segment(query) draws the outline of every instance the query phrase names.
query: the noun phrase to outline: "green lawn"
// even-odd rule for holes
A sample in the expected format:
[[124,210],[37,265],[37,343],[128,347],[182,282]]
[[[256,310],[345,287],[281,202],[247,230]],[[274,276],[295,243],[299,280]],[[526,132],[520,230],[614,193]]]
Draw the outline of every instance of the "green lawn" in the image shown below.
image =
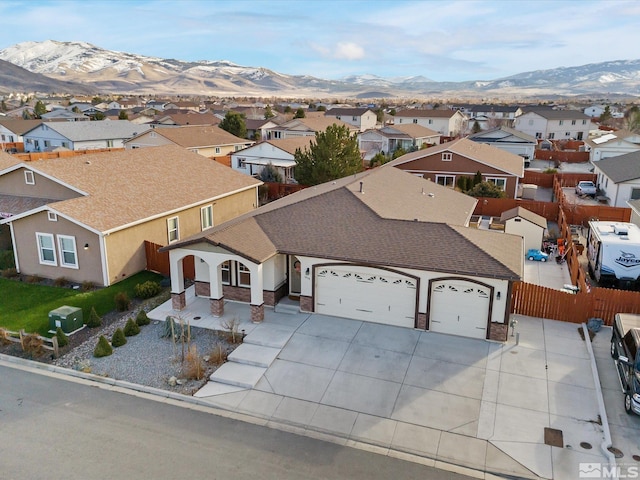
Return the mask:
[[112,286],[87,292],[65,288],[36,285],[0,278],[0,326],[13,331],[23,329],[28,333],[36,332],[42,335],[46,335],[49,328],[48,312],[64,305],[82,308],[84,321],[88,319],[91,308],[94,307],[98,315],[103,315],[115,309],[114,295],[121,291],[125,291],[132,300],[134,296],[134,285],[150,280],[159,281],[163,278],[159,275],[151,272],[141,272]]

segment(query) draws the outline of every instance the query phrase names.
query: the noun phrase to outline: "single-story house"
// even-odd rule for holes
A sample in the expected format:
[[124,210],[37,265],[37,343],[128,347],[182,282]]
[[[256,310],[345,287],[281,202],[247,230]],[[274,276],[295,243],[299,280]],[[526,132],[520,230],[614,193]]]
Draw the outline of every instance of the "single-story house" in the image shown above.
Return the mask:
[[505,341],[507,335],[512,283],[521,279],[523,268],[523,244],[521,236],[499,235],[467,227],[477,200],[401,170],[385,166],[309,188],[275,201],[224,224],[212,228],[161,249],[169,252],[173,309],[182,310],[192,298],[187,298],[183,276],[183,263],[193,256],[196,267],[195,296],[209,299],[212,315],[223,315],[226,299],[249,303],[252,321],[263,321],[265,307],[273,307],[285,296],[297,300],[301,311],[478,338]]
[[160,147],[90,154],[56,159],[22,162],[8,154],[0,153],[0,227],[10,229],[16,268],[20,273],[54,279],[62,277],[74,282],[92,282],[98,285],[108,286],[147,268],[145,241],[162,247],[252,210],[258,205],[258,187],[261,182],[177,146],[168,145]]
[[533,160],[538,141],[533,137],[524,133],[508,127],[503,126],[496,128],[476,133],[466,137],[474,142],[487,144],[522,157],[526,160]]
[[547,227],[547,220],[543,217],[522,207],[519,206],[501,213],[500,221],[505,225],[504,232],[508,234],[518,235],[524,238],[524,251],[531,249],[541,249],[545,230]]
[[519,156],[492,146],[462,138],[457,140],[406,154],[392,161],[387,164],[430,179],[436,183],[451,188],[456,188],[458,180],[461,176],[472,177],[479,172],[482,176],[482,180],[493,183],[504,191],[508,198],[515,198],[518,188],[519,179],[524,176],[524,159]]
[[158,127],[144,132],[128,140],[124,145],[126,149],[134,149],[153,146],[172,144],[177,145],[208,158],[223,157],[252,145],[253,141],[238,137],[222,129],[218,126],[210,126],[188,125],[190,126]]
[[371,160],[372,157],[379,153],[390,155],[398,149],[402,149],[406,151],[411,151],[422,148],[425,145],[436,145],[440,143],[440,133],[417,124],[398,124],[388,126],[378,129],[371,129],[359,134],[359,148],[364,154],[364,160]]
[[295,180],[295,169],[296,163],[294,156],[297,149],[303,150],[308,149],[315,137],[304,136],[306,137],[295,137],[283,139],[269,140],[255,144],[237,152],[231,154],[231,167],[235,170],[242,173],[253,176],[258,176],[265,166],[271,164],[280,173],[283,183],[293,183]]
[[24,143],[23,134],[34,128],[42,122],[42,120],[31,120],[19,119],[11,117],[0,117],[0,141],[5,149],[15,147],[14,143]]
[[590,153],[589,161],[596,162],[608,158],[622,155],[640,150],[640,134],[634,133],[627,130],[619,130],[605,133],[597,137],[586,139],[585,144],[587,149]]
[[630,153],[601,160],[595,163],[594,172],[597,176],[597,186],[601,195],[607,197],[608,201],[611,206],[628,208],[627,201],[640,199],[640,151],[635,151]]

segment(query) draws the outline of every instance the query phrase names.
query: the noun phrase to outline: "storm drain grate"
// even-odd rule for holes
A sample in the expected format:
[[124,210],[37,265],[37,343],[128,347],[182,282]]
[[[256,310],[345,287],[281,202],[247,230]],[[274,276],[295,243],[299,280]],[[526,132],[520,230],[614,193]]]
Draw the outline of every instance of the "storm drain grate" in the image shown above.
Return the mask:
[[544,443],[547,445],[561,448],[564,446],[563,437],[563,433],[561,430],[545,427],[544,430]]

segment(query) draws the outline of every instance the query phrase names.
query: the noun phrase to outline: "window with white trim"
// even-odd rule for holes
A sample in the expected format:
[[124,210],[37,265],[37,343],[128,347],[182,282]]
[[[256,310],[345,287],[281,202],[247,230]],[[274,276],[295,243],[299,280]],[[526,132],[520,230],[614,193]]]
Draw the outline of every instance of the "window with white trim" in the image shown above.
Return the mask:
[[529,119],[528,123],[531,127],[534,123],[534,120],[533,119]]
[[640,199],[640,188],[633,188],[632,187],[631,192],[630,200],[635,200]]
[[178,217],[172,217],[167,220],[168,232],[168,239],[169,243],[171,243],[179,240],[179,222]]
[[250,270],[243,264],[237,261],[237,282],[238,286],[246,287],[250,287],[251,283]]
[[506,187],[506,180],[505,178],[495,177],[488,177],[487,176],[486,181],[491,183],[502,190],[503,191],[505,191]]
[[51,146],[51,144],[49,140],[44,140],[44,147],[47,148]]
[[112,139],[108,139],[106,142],[106,144],[107,148],[111,148],[114,147],[114,141]]
[[429,119],[428,122],[428,124],[433,124],[433,120],[431,119]]
[[571,132],[565,132],[565,136],[567,137],[571,137]]
[[452,161],[452,153],[450,152],[443,152],[442,155],[442,161]]
[[58,245],[60,253],[60,266],[68,268],[78,268],[77,253],[76,246],[75,237],[62,235],[58,235]]
[[224,261],[220,266],[221,271],[222,283],[224,285],[230,285],[231,283],[231,278],[230,261]]
[[416,124],[418,123],[418,120],[417,119],[413,119],[413,123]]
[[548,135],[548,139],[554,139],[555,134],[553,133],[549,133]]
[[24,173],[25,179],[25,183],[29,185],[35,185],[35,179],[34,172],[30,170],[25,170]]
[[246,158],[238,158],[238,168],[246,169]]
[[576,120],[572,120],[572,124],[571,122],[572,125],[576,125]]
[[69,143],[64,141],[61,144],[61,146],[65,148],[69,148]]
[[57,214],[53,212],[49,211],[48,214],[48,220],[51,221],[57,221]]
[[443,186],[451,188],[454,188],[455,184],[455,176],[449,175],[436,175],[436,183]]
[[582,124],[585,125],[586,125],[586,120],[582,120]]
[[42,233],[36,233],[38,249],[39,259],[40,264],[56,266],[57,264],[55,248],[54,243],[54,237],[52,234]]
[[201,208],[201,225],[202,231],[213,226],[212,204]]
[[220,147],[215,147],[215,153],[217,154],[221,153],[221,151]]
[[559,120],[559,124],[560,126],[563,125],[564,121],[563,120]]

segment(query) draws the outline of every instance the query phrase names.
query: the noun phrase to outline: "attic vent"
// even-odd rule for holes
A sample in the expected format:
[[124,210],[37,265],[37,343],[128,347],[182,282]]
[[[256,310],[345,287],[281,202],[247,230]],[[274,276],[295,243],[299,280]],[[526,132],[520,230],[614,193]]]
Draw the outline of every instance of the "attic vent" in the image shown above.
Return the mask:
[[85,164],[89,165],[92,163],[88,160],[84,162],[86,163]]
[[628,227],[625,225],[614,225],[613,228],[614,234],[621,236],[628,236]]

